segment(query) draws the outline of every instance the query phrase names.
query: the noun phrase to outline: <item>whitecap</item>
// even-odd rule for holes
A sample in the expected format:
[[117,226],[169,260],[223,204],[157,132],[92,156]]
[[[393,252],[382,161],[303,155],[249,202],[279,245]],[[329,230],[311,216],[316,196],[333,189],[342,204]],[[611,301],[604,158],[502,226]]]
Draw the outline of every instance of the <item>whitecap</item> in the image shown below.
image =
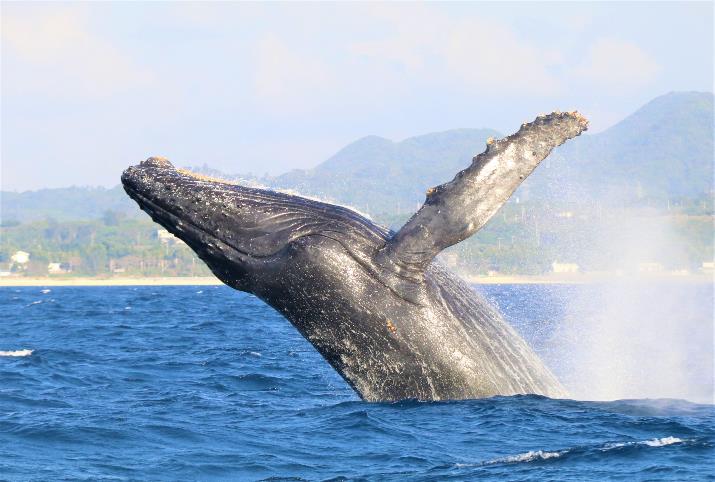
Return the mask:
[[7,351],[0,351],[0,356],[7,357],[23,357],[31,355],[34,351],[35,350],[24,349],[23,350]]
[[262,354],[258,352],[252,351],[248,353],[250,354],[249,355],[256,357],[262,357]]
[[687,441],[676,437],[668,436],[669,437],[658,438],[649,440],[628,442],[623,442],[611,443],[605,444],[601,450],[604,451],[617,448],[629,446],[644,445],[652,447],[660,447],[669,445],[673,444]]
[[40,291],[42,292],[40,293],[45,294],[49,293],[52,291],[49,289],[44,289]]
[[40,304],[44,302],[42,300],[32,301],[29,305],[26,306],[30,306]]
[[529,462],[536,460],[545,460],[559,457],[568,452],[568,450],[556,451],[552,452],[540,450],[529,451],[528,452],[515,455],[498,458],[488,461],[484,464],[514,463]]
[[460,463],[454,464],[456,468],[472,467],[490,465],[501,464],[530,462],[538,460],[546,460],[560,457],[570,451],[568,450],[554,451],[542,451],[544,450],[529,451],[524,453],[497,458],[476,464],[470,464]]
[[203,292],[203,290],[198,290],[200,291],[196,291],[196,294],[202,294]]
[[627,442],[629,443],[621,442],[619,443],[609,443],[605,444],[601,450],[604,451],[629,445],[633,444],[633,442]]
[[643,444],[653,447],[657,447],[669,445],[677,443],[681,443],[685,441],[676,437],[670,436],[658,439],[654,439],[641,442]]

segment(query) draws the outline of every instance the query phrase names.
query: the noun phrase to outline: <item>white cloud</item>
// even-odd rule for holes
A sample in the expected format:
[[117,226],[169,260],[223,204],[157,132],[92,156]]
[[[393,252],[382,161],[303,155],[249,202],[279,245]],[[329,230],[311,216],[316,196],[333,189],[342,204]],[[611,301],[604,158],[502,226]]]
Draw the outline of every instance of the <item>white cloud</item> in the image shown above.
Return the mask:
[[527,40],[521,38],[510,28],[497,22],[474,19],[462,23],[452,30],[440,53],[444,58],[449,70],[467,85],[493,92],[517,92],[521,94],[552,94],[558,91],[560,81],[548,69],[561,61],[560,53],[542,49]]
[[584,62],[577,66],[574,72],[576,76],[598,85],[611,88],[624,89],[630,89],[645,86],[655,79],[661,69],[660,65],[638,46],[632,43],[612,38],[600,38],[591,47],[589,53]]
[[82,7],[59,7],[44,5],[14,6],[3,7],[2,24],[3,62],[4,66],[3,81],[12,92],[39,93],[63,96],[107,96],[126,89],[151,83],[153,76],[147,69],[141,68],[130,58],[105,38],[90,30],[90,18]]
[[384,4],[368,10],[374,17],[390,25],[389,34],[381,39],[355,43],[350,46],[351,53],[400,65],[412,75],[466,89],[478,89],[491,93],[552,94],[558,91],[559,79],[550,72],[550,68],[563,62],[561,52],[543,48],[528,39],[520,37],[517,32],[497,19],[476,17],[466,18],[456,18],[440,12],[428,6],[416,6],[408,11],[398,6]]
[[425,66],[425,61],[429,52],[423,42],[415,43],[413,37],[406,35],[401,35],[381,40],[368,42],[360,42],[354,43],[348,46],[348,51],[354,55],[378,59],[401,66],[412,73],[422,72]]

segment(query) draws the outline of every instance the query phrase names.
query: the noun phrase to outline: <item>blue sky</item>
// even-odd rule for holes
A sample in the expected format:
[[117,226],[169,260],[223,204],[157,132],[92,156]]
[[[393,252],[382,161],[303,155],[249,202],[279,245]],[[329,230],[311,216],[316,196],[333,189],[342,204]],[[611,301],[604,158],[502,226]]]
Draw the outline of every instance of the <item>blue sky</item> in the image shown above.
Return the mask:
[[587,2],[559,3],[198,3],[2,3],[1,186],[6,191],[77,185],[116,186],[122,169],[151,155],[168,156],[176,165],[208,165],[229,172],[280,173],[290,169],[314,167],[351,141],[372,134],[398,140],[423,133],[465,127],[490,127],[508,133],[540,112],[578,109],[592,120],[592,132],[605,129],[656,96],[674,90],[713,91],[713,3]]

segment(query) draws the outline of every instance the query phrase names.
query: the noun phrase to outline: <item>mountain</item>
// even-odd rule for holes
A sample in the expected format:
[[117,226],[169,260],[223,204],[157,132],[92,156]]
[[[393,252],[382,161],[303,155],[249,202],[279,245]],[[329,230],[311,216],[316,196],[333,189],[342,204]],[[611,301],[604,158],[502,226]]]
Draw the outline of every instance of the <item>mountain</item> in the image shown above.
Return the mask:
[[[713,93],[674,92],[656,98],[617,124],[598,134],[585,134],[556,149],[517,191],[515,198],[553,204],[596,203],[603,207],[627,205],[642,202],[663,206],[671,199],[711,199],[713,186]],[[257,180],[262,184],[353,206],[379,219],[407,217],[422,203],[427,188],[451,180],[458,171],[468,166],[473,156],[483,151],[487,137],[502,137],[499,132],[488,129],[458,129],[412,137],[398,142],[376,136],[369,136],[353,142],[313,169],[291,171],[282,175]],[[74,187],[21,193],[0,192],[0,219],[24,221],[52,217],[58,220],[99,218],[107,209],[134,216],[140,213],[119,186],[111,189]],[[251,176],[234,175],[226,178],[256,180]],[[215,171],[204,165],[199,171],[216,175]]]
[[583,198],[597,199],[607,204],[611,201],[617,204],[629,203],[642,199],[674,199],[685,198],[696,199],[713,194],[713,94],[698,92],[674,92],[656,98],[617,124],[598,134],[581,136],[556,149],[546,162],[529,178],[524,190],[533,196],[552,200],[557,196],[574,203]]

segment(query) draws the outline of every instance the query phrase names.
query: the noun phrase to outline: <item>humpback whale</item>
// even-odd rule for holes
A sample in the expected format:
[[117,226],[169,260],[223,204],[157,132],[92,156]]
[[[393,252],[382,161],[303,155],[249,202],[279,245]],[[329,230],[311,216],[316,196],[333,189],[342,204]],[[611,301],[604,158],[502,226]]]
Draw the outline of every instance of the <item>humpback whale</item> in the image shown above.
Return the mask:
[[191,247],[221,281],[233,288],[254,294],[286,317],[365,401],[428,400],[464,399],[529,393],[562,398],[568,393],[528,345],[486,300],[433,259],[438,253],[479,231],[534,169],[557,146],[585,131],[589,122],[577,112],[553,113],[524,124],[516,133],[500,140],[488,139],[486,149],[451,181],[428,190],[424,204],[398,232],[392,233],[351,209],[273,190],[256,188],[202,176],[174,167],[166,158],[154,157],[126,169],[120,178],[127,193],[156,221]]

